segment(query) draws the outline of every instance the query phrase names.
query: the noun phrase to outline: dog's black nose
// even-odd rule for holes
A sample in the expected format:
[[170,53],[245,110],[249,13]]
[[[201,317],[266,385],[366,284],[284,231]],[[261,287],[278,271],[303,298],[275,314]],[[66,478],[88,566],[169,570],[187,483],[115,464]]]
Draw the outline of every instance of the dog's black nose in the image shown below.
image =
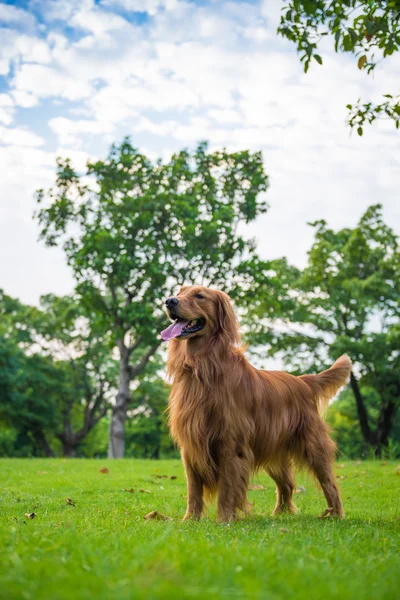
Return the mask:
[[174,297],[171,297],[167,299],[165,303],[168,309],[170,309],[174,308],[179,304],[179,300],[178,299]]

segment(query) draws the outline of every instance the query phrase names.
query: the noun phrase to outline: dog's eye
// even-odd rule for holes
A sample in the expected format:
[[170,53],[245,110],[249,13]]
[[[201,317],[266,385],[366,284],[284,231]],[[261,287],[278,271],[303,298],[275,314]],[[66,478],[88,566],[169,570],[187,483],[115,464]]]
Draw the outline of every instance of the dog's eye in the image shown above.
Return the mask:
[[195,296],[194,297],[198,298],[199,299],[204,299],[204,296],[202,294],[198,293],[197,293],[193,295]]

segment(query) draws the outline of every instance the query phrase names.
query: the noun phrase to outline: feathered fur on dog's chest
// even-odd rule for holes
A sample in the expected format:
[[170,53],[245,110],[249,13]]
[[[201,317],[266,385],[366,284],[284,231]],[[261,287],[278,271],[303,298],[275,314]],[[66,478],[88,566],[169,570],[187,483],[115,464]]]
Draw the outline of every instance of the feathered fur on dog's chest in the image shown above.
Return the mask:
[[204,474],[209,474],[216,466],[215,448],[220,438],[224,436],[229,424],[229,390],[222,388],[216,396],[216,391],[206,386],[191,374],[187,374],[178,381],[173,384],[169,402],[170,427],[172,436],[183,450],[187,452],[193,465]]

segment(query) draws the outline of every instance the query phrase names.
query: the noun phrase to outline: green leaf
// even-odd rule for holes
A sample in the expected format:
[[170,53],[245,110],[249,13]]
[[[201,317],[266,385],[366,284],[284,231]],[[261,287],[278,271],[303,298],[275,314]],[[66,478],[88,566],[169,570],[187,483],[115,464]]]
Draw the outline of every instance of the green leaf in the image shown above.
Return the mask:
[[357,128],[357,132],[359,136],[362,136],[363,134],[363,129],[361,126]]
[[314,54],[314,59],[321,65],[322,65],[322,61],[323,63],[321,56],[317,54]]

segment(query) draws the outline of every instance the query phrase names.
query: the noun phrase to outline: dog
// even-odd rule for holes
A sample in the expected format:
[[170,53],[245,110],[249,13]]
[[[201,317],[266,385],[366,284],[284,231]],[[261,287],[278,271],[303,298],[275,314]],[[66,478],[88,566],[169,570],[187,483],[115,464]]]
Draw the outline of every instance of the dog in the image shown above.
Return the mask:
[[244,354],[245,349],[241,344],[238,320],[228,294],[201,286],[181,287],[177,296],[166,299],[166,311],[173,323],[161,333],[162,340],[168,341],[167,373],[172,382],[168,409],[170,432],[180,448],[187,479],[187,508],[184,519],[200,519],[204,508],[204,500],[218,494],[218,521],[230,522],[238,516],[238,511],[248,512],[247,492],[250,474],[263,468],[276,483],[277,499],[274,514],[296,512],[292,497],[295,487],[293,466],[307,467],[318,480],[324,493],[328,506],[322,515],[345,516],[332,467],[336,447],[319,412],[327,407],[329,401],[348,380],[351,370],[351,360],[344,354],[328,369],[318,374],[309,374],[296,377],[285,372],[258,370],[249,363]]

